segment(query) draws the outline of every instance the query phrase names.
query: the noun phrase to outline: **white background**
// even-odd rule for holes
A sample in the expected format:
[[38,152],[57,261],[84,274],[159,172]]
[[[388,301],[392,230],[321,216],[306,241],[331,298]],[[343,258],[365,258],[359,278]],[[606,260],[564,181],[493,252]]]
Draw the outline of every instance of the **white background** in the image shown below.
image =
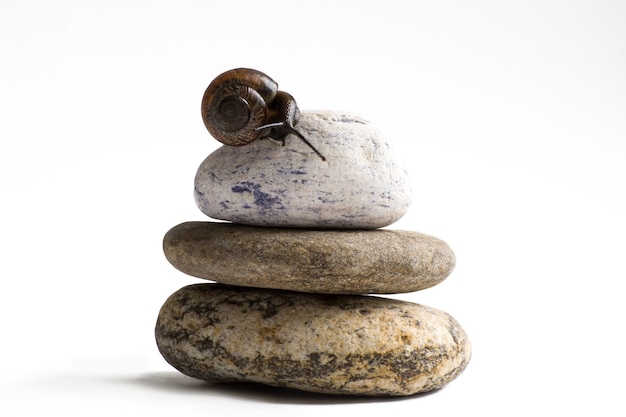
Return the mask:
[[[272,415],[299,416],[338,412],[354,415],[567,415],[624,415],[624,281],[626,146],[626,3],[618,0],[528,1],[231,1],[67,1],[0,0],[0,286],[0,415]],[[179,222],[205,219],[192,200],[193,179],[198,165],[219,144],[205,131],[198,107],[206,85],[220,72],[240,65],[264,70],[297,99],[302,109],[339,109],[359,113],[385,129],[409,164],[416,192],[412,208],[393,228],[426,232],[448,241],[457,256],[457,268],[443,284],[421,292],[394,296],[451,312],[469,334],[474,350],[469,368],[457,379],[435,394],[392,400],[322,396],[248,386],[219,387],[182,377],[159,356],[152,333],[159,307],[174,290],[199,280],[183,275],[166,262],[161,250],[162,234]]]

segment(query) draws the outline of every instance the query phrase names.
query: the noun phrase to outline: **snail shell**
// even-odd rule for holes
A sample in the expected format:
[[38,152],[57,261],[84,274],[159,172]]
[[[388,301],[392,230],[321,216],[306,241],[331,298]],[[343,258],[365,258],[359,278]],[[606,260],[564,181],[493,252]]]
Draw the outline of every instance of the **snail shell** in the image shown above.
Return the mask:
[[278,91],[278,84],[264,73],[253,69],[240,68],[224,72],[213,80],[207,88],[202,99],[201,110],[204,123],[210,134],[223,144],[234,146],[240,146],[248,144],[259,138],[270,137],[285,144],[286,137],[291,134],[296,135],[308,146],[325,162],[325,157],[294,127],[300,117],[300,112],[293,96],[283,91]]
[[205,91],[202,101],[201,108],[204,123],[208,131],[220,142],[232,146],[240,146],[245,145],[261,137],[268,136],[271,128],[261,128],[267,124],[270,117],[269,103],[275,99],[278,89],[278,84],[266,74],[253,69],[240,68],[224,72],[212,81]]

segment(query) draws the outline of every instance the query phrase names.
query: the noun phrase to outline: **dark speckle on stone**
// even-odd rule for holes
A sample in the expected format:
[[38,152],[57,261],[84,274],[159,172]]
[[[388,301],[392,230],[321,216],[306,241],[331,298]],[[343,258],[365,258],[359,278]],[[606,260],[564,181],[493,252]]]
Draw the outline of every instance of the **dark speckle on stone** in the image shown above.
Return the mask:
[[337,121],[344,123],[354,123],[366,125],[367,123],[366,121],[359,119],[358,118],[346,115],[342,115],[340,119]]
[[285,174],[298,175],[306,175],[307,173],[307,172],[300,169],[296,169],[288,170],[279,169],[277,172],[281,174]]
[[249,192],[253,194],[254,198],[254,204],[260,208],[264,209],[283,208],[279,197],[263,192],[260,185],[252,182],[245,181],[239,183],[231,188],[231,191],[235,193],[244,193]]
[[268,193],[262,192],[258,189],[254,189],[253,193],[255,200],[255,204],[261,208],[266,209],[270,209],[275,204],[280,202],[279,198],[272,196]]
[[[231,188],[232,192],[238,193],[251,192],[252,192],[251,188],[247,186],[241,185],[237,185]],[[250,184],[248,183],[241,183],[244,184]]]

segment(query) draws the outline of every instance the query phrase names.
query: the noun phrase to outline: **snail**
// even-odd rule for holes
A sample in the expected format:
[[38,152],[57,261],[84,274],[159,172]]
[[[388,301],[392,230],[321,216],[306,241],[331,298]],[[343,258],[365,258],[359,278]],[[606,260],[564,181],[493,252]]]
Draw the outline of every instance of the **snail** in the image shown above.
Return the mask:
[[201,107],[203,121],[209,133],[221,143],[232,146],[242,146],[262,138],[271,138],[280,142],[284,147],[286,138],[290,134],[294,134],[312,149],[323,161],[327,160],[295,127],[301,115],[295,100],[290,94],[278,90],[278,84],[267,75],[257,70],[245,68],[239,68],[224,72],[213,80],[207,88],[203,97]]

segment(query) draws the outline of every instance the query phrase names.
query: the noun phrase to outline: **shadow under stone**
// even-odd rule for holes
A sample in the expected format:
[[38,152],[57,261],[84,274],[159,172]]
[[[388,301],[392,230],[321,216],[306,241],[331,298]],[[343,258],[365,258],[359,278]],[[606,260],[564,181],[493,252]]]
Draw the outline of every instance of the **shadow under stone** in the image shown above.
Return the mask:
[[223,396],[258,402],[281,404],[292,404],[311,405],[364,403],[401,401],[409,399],[427,396],[439,390],[435,390],[425,393],[417,394],[410,396],[367,396],[322,394],[303,391],[287,388],[276,387],[255,383],[213,383],[192,378],[176,372],[152,372],[124,378],[118,381],[140,386],[146,388],[174,393],[211,396],[217,394]]

